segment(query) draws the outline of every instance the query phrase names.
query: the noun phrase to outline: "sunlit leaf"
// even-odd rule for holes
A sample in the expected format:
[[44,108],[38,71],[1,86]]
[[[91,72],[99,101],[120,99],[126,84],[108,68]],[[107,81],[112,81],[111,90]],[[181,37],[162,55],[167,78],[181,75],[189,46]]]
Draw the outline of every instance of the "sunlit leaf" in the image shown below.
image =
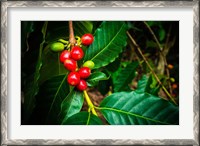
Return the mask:
[[127,44],[126,41],[127,38],[126,33],[127,27],[125,23],[121,21],[122,22],[112,21],[105,21],[107,22],[103,22],[101,26],[96,30],[94,38],[94,41],[90,46],[85,52],[85,56],[84,61],[91,60],[95,63],[95,67],[93,68],[99,68],[107,65],[115,60],[119,55],[119,54],[126,45]]
[[107,77],[105,73],[101,72],[97,71],[99,72],[96,72],[92,73],[88,79],[87,78],[87,82],[88,86],[94,86],[98,84],[100,82],[98,81],[105,80],[106,80],[110,77]]
[[100,107],[96,107],[102,112],[103,115],[109,123],[109,124],[116,125],[161,125],[166,124],[171,125],[178,124],[179,122],[179,110],[177,106],[175,106],[169,102],[164,100],[160,98],[147,93],[138,93],[134,91],[130,92],[122,92],[114,93],[111,95],[107,97],[101,102]]
[[83,93],[78,91],[72,90],[71,91],[63,101],[61,104],[61,111],[59,115],[61,120],[64,121],[70,117],[71,116],[79,112],[80,112],[81,109],[83,104],[84,99],[83,97]]

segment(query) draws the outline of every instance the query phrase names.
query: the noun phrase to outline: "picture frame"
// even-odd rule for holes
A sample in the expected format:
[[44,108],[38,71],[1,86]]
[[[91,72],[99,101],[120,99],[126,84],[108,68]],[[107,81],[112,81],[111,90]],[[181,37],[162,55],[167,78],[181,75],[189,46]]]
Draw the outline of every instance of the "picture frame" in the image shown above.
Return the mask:
[[[136,1],[87,1],[87,4],[83,1],[25,1],[2,1],[1,4],[1,11],[4,13],[1,13],[1,145],[57,145],[55,144],[62,145],[148,145],[199,145],[199,12],[199,1],[140,1],[142,2]],[[111,139],[107,138],[103,139],[97,139],[93,138],[89,139],[80,139],[82,138],[74,139],[40,139],[42,138],[34,139],[10,139],[8,135],[13,127],[9,127],[9,115],[8,110],[11,108],[8,100],[8,96],[10,96],[9,83],[9,74],[10,76],[9,67],[9,51],[10,53],[9,46],[10,46],[8,40],[9,36],[8,31],[9,25],[8,21],[11,19],[8,10],[14,8],[39,8],[37,7],[44,8],[70,8],[78,8],[83,7],[87,8],[91,7],[98,8],[102,9],[108,7],[117,7],[120,11],[120,8],[126,8],[130,7],[135,8],[174,8],[178,7],[183,8],[189,8],[193,10],[193,74],[193,113],[189,113],[193,115],[193,138],[191,139],[142,139],[144,138],[137,139],[123,138]]]

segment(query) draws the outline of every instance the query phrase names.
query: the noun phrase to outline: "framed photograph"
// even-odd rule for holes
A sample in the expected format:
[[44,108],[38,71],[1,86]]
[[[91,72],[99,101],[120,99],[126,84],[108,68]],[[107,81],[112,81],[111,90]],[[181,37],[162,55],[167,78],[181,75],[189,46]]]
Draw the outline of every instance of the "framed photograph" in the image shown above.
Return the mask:
[[199,57],[199,1],[193,1],[92,1],[10,1],[3,1],[1,6],[1,30],[1,145],[199,145]]

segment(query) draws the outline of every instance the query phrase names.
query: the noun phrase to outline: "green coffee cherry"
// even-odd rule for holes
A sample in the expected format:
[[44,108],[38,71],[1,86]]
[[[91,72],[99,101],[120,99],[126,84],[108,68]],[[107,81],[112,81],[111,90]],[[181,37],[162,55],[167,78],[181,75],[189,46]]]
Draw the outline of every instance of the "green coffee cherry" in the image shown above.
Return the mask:
[[83,67],[87,67],[91,69],[93,69],[95,65],[93,61],[90,60],[86,61],[83,65]]
[[171,82],[175,82],[175,79],[174,78],[170,78],[170,79]]
[[55,52],[63,51],[65,46],[63,45],[65,44],[58,42],[54,42],[56,43],[51,44],[50,49]]

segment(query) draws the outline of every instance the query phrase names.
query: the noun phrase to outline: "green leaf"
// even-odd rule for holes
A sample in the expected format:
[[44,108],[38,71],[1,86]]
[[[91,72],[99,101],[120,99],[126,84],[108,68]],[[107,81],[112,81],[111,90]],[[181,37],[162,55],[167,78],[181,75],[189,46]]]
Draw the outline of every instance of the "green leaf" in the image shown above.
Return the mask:
[[106,80],[110,77],[107,77],[105,73],[101,72],[97,71],[99,72],[96,72],[92,73],[88,79],[87,78],[87,82],[88,86],[94,86],[98,84],[100,82],[98,81],[105,80]]
[[[56,76],[46,81],[40,86],[40,90],[37,96],[36,101],[37,99],[36,105],[38,106],[36,106],[34,114],[32,120],[40,124],[59,124],[58,117],[59,114],[61,110],[61,105],[64,99],[65,99],[68,97],[69,101],[72,97],[69,97],[68,96],[69,92],[70,94],[70,88],[66,80],[67,74],[65,75]],[[73,88],[71,91],[72,92],[73,92]]]
[[146,21],[146,22],[150,27],[155,25],[157,23],[153,21]]
[[138,62],[133,62],[129,64],[119,72],[117,77],[113,80],[114,86],[114,92],[118,92],[123,90],[126,89],[126,88],[131,81],[132,83],[133,78],[135,77],[135,73],[136,69],[138,66],[139,65]]
[[143,75],[139,81],[138,80],[137,90],[135,90],[139,93],[143,93],[147,91],[150,86],[150,84],[151,84],[148,76],[147,75]]
[[72,90],[71,91],[63,101],[61,104],[61,113],[59,114],[61,119],[62,120],[64,121],[71,116],[79,112],[80,112],[81,109],[84,101],[83,94],[83,92],[80,92]]
[[102,22],[103,21],[92,21],[93,27],[92,34],[94,34],[97,28],[100,27],[100,26]]
[[177,106],[175,106],[169,102],[164,100],[160,98],[147,93],[138,93],[134,91],[130,92],[121,92],[115,93],[107,97],[101,102],[100,107],[95,107],[98,109],[102,112],[103,115],[109,123],[109,124],[114,125],[159,125],[168,124],[172,125],[180,123],[179,122],[179,110]]
[[43,35],[43,39],[41,43],[40,44],[39,52],[37,62],[35,65],[35,69],[33,73],[29,76],[28,75],[24,91],[24,97],[23,112],[23,121],[21,122],[27,122],[34,108],[35,104],[35,95],[38,93],[39,87],[38,81],[40,77],[40,71],[42,64],[42,54],[43,46],[45,42],[46,31],[48,23],[49,22],[45,22],[41,31]]
[[164,29],[162,27],[159,31],[159,40],[162,41],[164,40],[166,33]]
[[65,73],[68,73],[68,69],[67,71],[64,66],[60,61],[59,57],[61,52],[53,52],[49,47],[51,46],[47,45],[49,46],[46,46],[43,52],[42,59],[43,57],[43,65],[40,72],[41,75],[39,81],[40,85],[45,81],[55,76],[67,74]]
[[141,79],[138,81],[138,85],[136,90],[135,91],[139,93],[143,93],[146,92],[152,94],[156,96],[158,96],[158,93],[160,89],[160,87],[157,82],[155,78],[154,79],[153,75],[151,75],[148,77],[147,75],[143,75]]
[[65,125],[102,125],[102,121],[96,116],[88,112],[82,112],[78,113],[70,117],[65,121],[64,120],[62,124]]
[[90,46],[85,52],[85,54],[84,61],[91,60],[95,63],[95,67],[96,69],[107,65],[112,62],[117,58],[119,54],[126,45],[127,44],[126,40],[127,38],[126,33],[127,27],[125,23],[121,21],[121,22],[114,21],[111,21],[107,22],[103,22],[101,26],[96,30],[94,38],[94,41]]

